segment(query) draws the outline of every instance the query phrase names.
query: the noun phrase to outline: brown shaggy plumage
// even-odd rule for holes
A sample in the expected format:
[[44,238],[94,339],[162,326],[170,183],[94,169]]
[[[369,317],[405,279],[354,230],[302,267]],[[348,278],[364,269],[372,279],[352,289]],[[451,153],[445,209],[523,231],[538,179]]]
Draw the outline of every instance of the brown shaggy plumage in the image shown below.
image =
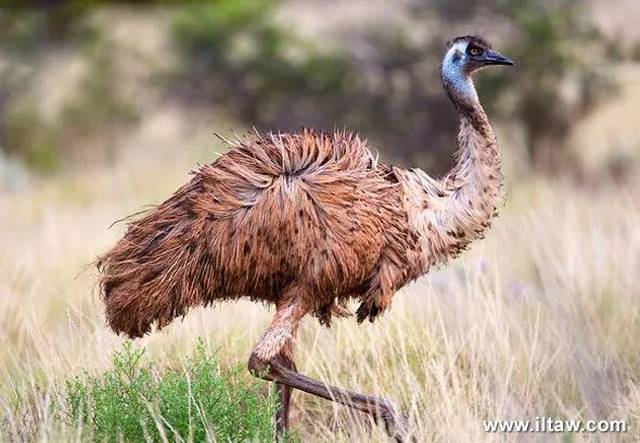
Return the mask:
[[241,142],[213,163],[196,170],[191,180],[166,201],[130,223],[124,238],[98,261],[108,323],[115,330],[136,338],[148,332],[154,322],[161,328],[193,306],[207,305],[217,301],[246,297],[276,304],[284,290],[295,281],[307,289],[306,302],[323,323],[329,324],[332,314],[346,315],[345,302],[354,297],[361,301],[358,319],[373,318],[384,308],[394,292],[410,275],[410,270],[402,270],[410,260],[411,246],[417,242],[406,229],[408,219],[403,207],[400,186],[390,167],[379,165],[364,141],[346,132],[328,134],[305,130],[298,134],[269,134]]

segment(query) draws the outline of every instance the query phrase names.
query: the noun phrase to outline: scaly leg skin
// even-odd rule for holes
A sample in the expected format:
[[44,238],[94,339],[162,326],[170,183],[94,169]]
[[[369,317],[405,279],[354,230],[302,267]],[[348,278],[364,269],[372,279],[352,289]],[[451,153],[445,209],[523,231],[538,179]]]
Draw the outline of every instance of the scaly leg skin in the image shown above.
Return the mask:
[[[276,381],[276,385],[279,396],[280,404],[277,412],[275,421],[276,425],[276,437],[278,442],[284,441],[284,439],[289,427],[289,416],[291,401],[292,388],[285,384]],[[291,370],[296,371],[296,367],[293,361],[292,352],[293,347],[290,340],[285,347],[276,358],[280,361],[283,367]]]
[[276,383],[280,401],[279,410],[277,411],[275,420],[276,426],[276,440],[280,442],[284,441],[289,427],[289,419],[290,401],[292,388],[281,383]]
[[[274,320],[256,346],[249,359],[248,364],[250,371],[261,378],[312,394],[350,407],[369,414],[377,421],[382,420],[389,435],[398,442],[409,441],[408,423],[405,415],[399,413],[398,409],[387,399],[346,390],[326,384],[298,373],[294,368],[287,367],[283,364],[282,353],[283,349],[285,355],[290,355],[293,340],[300,321],[307,311],[294,303],[278,306]],[[281,421],[282,432],[286,431],[288,411],[281,411],[278,415]],[[282,409],[288,409],[288,405],[283,404]]]

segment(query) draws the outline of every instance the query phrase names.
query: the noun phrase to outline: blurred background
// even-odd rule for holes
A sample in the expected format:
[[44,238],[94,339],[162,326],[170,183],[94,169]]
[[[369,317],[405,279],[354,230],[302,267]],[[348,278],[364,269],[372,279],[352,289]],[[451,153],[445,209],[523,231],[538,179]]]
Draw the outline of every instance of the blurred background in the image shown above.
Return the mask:
[[[213,133],[230,138],[258,130],[284,131],[310,126],[328,130],[345,127],[362,133],[384,162],[421,167],[436,177],[451,167],[458,122],[439,82],[438,67],[447,41],[459,35],[479,34],[518,63],[513,68],[487,70],[477,75],[477,89],[503,148],[507,199],[487,237],[444,269],[434,272],[397,296],[392,311],[373,326],[340,320],[328,332],[311,320],[304,322],[298,346],[300,371],[337,385],[389,395],[410,411],[418,441],[496,441],[479,428],[484,418],[625,418],[629,420],[629,441],[640,441],[640,290],[636,281],[640,265],[640,2],[636,0],[293,0],[129,1],[0,1],[0,441],[63,441],[84,427],[86,418],[61,419],[57,413],[70,403],[63,388],[73,373],[101,374],[123,342],[106,328],[92,262],[122,236],[127,225],[111,223],[163,200],[188,179],[188,171],[213,160],[227,148]],[[190,366],[184,357],[202,336],[225,368],[244,364],[252,345],[263,332],[271,314],[262,306],[242,302],[189,313],[188,317],[134,344],[146,349],[158,372]],[[309,396],[296,394],[293,424],[303,441],[389,441],[373,422],[354,428],[352,414]]]
[[640,103],[640,29],[634,25],[640,15],[640,6],[633,0],[604,1],[552,0],[428,1],[402,0],[390,8],[379,0],[311,1],[218,0],[206,2],[149,1],[121,2],[91,0],[62,2],[6,2],[0,14],[0,185],[3,191],[18,190],[42,178],[93,168],[113,167],[135,151],[167,160],[174,150],[193,152],[202,157],[214,146],[213,132],[243,131],[254,126],[261,130],[293,130],[307,125],[325,129],[348,127],[363,133],[387,160],[420,166],[437,175],[450,166],[457,121],[438,80],[438,65],[447,40],[460,34],[479,33],[518,62],[516,68],[482,73],[478,87],[484,104],[498,128],[509,164],[521,178],[530,174],[561,175],[576,182],[593,185],[611,179],[625,182],[637,167],[640,137],[637,123]]

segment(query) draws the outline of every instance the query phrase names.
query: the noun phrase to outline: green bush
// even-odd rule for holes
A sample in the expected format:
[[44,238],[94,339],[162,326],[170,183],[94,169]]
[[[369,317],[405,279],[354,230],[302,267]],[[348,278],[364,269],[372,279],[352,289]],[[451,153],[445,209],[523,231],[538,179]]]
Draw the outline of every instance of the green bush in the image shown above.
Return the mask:
[[111,130],[118,132],[128,125],[137,122],[139,116],[134,106],[123,95],[118,93],[116,85],[117,71],[113,60],[115,56],[113,48],[99,39],[95,39],[92,43],[86,45],[85,50],[91,65],[89,73],[81,82],[78,89],[80,93],[70,99],[63,108],[60,118],[60,125],[67,130],[89,137],[93,134]]
[[[118,50],[101,34],[96,26],[90,25],[83,20],[80,6],[68,5],[64,8],[53,8],[45,14],[34,8],[19,9],[10,13],[0,11],[0,53],[6,56],[6,67],[0,70],[0,148],[7,156],[21,161],[35,172],[44,173],[55,172],[74,162],[113,157],[118,136],[138,122],[139,114],[134,102],[124,95],[118,86],[119,71]],[[61,104],[54,114],[44,116],[41,99],[32,92],[39,89],[37,71],[46,67],[53,51],[70,52],[82,57],[88,66],[87,72],[62,98]],[[41,28],[49,30],[52,26],[45,26],[42,21],[54,21],[63,16],[68,18],[69,32],[59,41]],[[77,34],[70,29],[85,29],[82,34]],[[3,23],[13,24],[4,30]],[[58,78],[47,80],[55,82]]]
[[258,127],[296,127],[303,121],[305,125],[336,125],[332,110],[336,105],[345,108],[344,97],[353,81],[351,64],[345,54],[301,37],[291,28],[277,22],[274,16],[279,2],[264,2],[256,0],[212,0],[187,6],[176,14],[173,25],[173,38],[182,57],[182,66],[178,68],[175,77],[176,87],[185,97],[223,106],[236,117]]
[[186,369],[179,371],[169,371],[161,375],[155,373],[151,365],[142,363],[144,350],[135,349],[129,341],[113,358],[113,368],[100,376],[85,375],[69,381],[66,387],[66,404],[63,410],[63,415],[70,425],[82,430],[84,440],[105,442],[118,441],[155,441],[168,440],[237,442],[242,441],[275,441],[273,418],[277,405],[273,391],[266,394],[259,389],[260,383],[251,379],[245,369],[237,368],[228,373],[222,373],[214,358],[201,342],[189,360]]
[[30,101],[13,102],[6,108],[4,113],[0,113],[0,145],[11,155],[16,155],[22,158],[29,166],[40,172],[52,172],[60,167],[60,159],[55,145],[59,134],[55,129],[43,122],[39,115],[35,104]]

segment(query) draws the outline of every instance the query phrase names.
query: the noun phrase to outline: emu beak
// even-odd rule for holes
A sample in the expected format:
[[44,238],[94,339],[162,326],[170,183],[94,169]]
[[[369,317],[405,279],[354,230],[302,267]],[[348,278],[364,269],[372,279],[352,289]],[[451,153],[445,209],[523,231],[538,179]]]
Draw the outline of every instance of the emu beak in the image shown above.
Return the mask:
[[484,64],[489,65],[514,65],[514,61],[509,58],[504,56],[498,52],[493,50],[488,50],[484,53],[483,60]]

